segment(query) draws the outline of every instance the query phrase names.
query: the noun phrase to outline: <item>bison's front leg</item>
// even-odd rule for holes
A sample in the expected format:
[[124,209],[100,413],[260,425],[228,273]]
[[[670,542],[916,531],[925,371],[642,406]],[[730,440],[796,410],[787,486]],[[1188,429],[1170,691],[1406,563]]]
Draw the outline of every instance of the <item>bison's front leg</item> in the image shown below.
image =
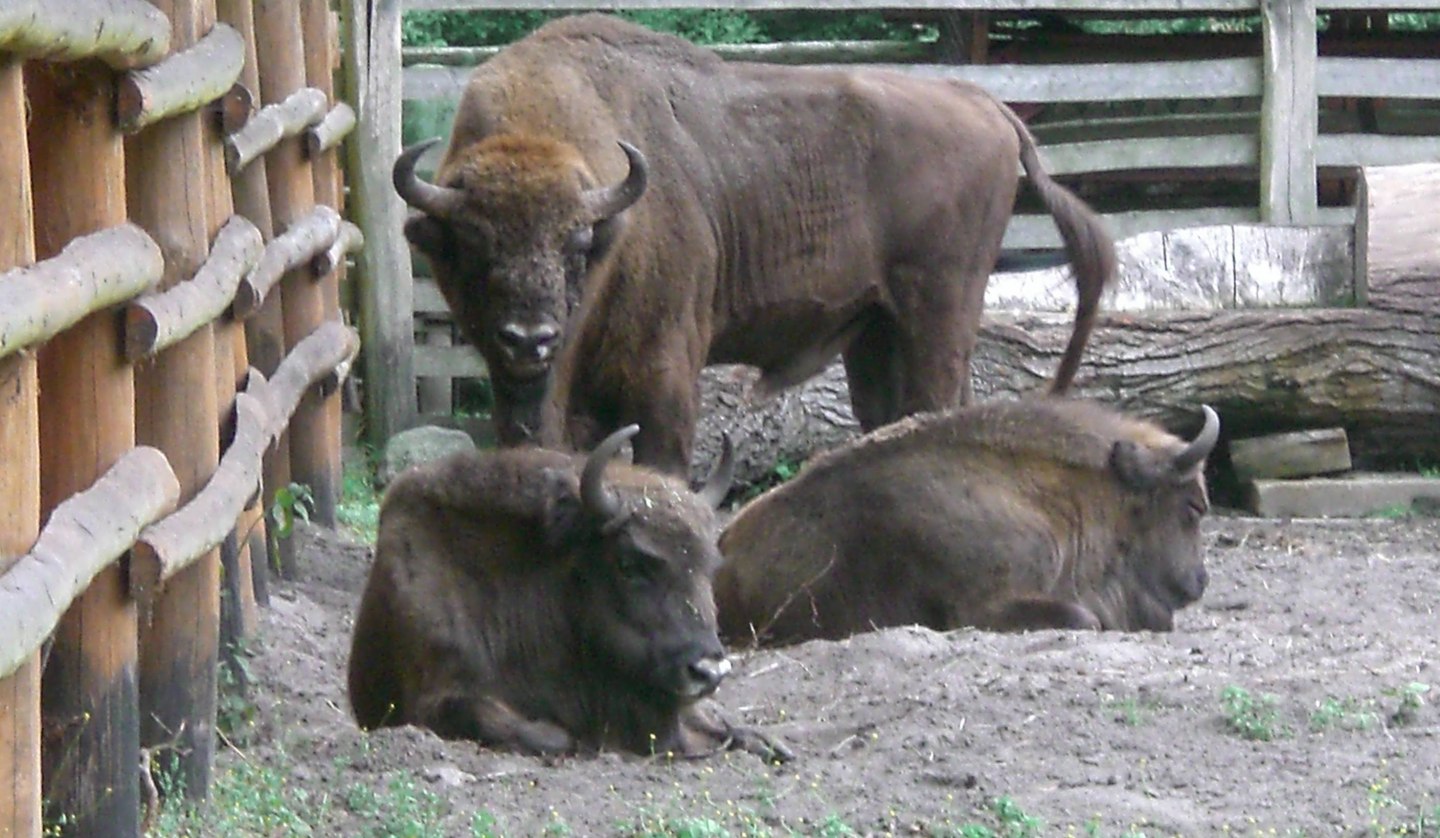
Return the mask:
[[572,753],[575,749],[575,741],[568,731],[551,722],[526,718],[498,698],[452,695],[421,703],[421,723],[443,738],[475,740],[491,746],[544,756]]
[[751,728],[734,725],[727,721],[713,702],[691,704],[681,712],[680,724],[684,755],[694,757],[708,756],[721,749],[742,750],[756,755],[768,762],[786,762],[794,759],[794,754],[783,742]]
[[1014,598],[997,604],[979,627],[999,631],[1026,631],[1050,629],[1075,630],[1102,630],[1102,622],[1091,610],[1078,603],[1040,596]]

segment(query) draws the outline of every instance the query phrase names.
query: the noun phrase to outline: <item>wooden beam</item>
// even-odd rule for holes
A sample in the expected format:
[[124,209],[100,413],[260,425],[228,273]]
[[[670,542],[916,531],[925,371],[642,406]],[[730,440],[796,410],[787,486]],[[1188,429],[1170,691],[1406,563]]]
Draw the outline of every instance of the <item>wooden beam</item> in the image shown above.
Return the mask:
[[[40,526],[38,385],[35,354],[26,352],[0,358],[0,442],[0,547],[0,580],[32,545]],[[42,827],[40,656],[34,653],[9,676],[0,678],[0,707],[8,708],[0,717],[0,835],[39,835]],[[29,161],[25,133],[26,104],[20,58],[0,55],[0,287],[6,269],[30,264],[35,259]]]
[[358,226],[349,221],[342,220],[339,227],[339,233],[330,247],[324,251],[316,254],[312,260],[312,270],[318,276],[324,276],[342,268],[347,256],[360,250],[364,244],[363,234]]
[[346,103],[340,102],[333,107],[319,123],[306,130],[305,143],[307,156],[313,159],[336,147],[355,127],[357,120],[354,110]]
[[[113,566],[99,573],[58,624],[43,678],[42,709],[48,734],[42,745],[48,811],[71,815],[66,834],[135,836],[139,834],[137,620],[134,603],[126,594],[121,568]],[[123,142],[113,123],[115,75],[94,61],[68,65],[28,62],[25,69],[30,115],[27,124],[33,183],[46,185],[33,193],[37,257],[55,256],[73,239],[122,224],[126,220]],[[84,490],[134,446],[134,388],[131,368],[123,361],[114,312],[93,313],[39,348],[40,477],[42,518],[72,495]],[[74,757],[84,753],[87,771],[75,771]]]
[[339,321],[330,321],[323,324],[297,344],[267,384],[265,401],[270,423],[266,434],[275,439],[286,432],[286,428],[312,386],[320,382],[355,355],[359,344],[359,335]]
[[1440,59],[1406,59],[1327,57],[1319,59],[1316,84],[1317,93],[1322,96],[1433,100],[1440,85]]
[[1293,225],[1315,224],[1318,208],[1315,160],[1315,150],[1318,127],[1318,101],[1316,95],[1316,21],[1315,0],[1261,0],[1265,49],[1264,58],[1265,73],[1261,109],[1261,217],[1267,223]]
[[286,274],[304,267],[313,267],[313,260],[333,247],[342,229],[341,217],[332,207],[320,205],[311,208],[305,215],[298,218],[280,235],[272,239],[264,248],[262,255],[242,278],[236,291],[234,307],[236,316],[242,320],[257,310],[275,286]]
[[136,224],[126,223],[70,241],[56,256],[29,267],[15,269],[0,276],[0,357],[47,341],[92,314],[143,294],[160,280],[164,267],[162,252],[153,239]]
[[399,60],[401,9],[399,0],[346,0],[347,31],[368,33],[369,38],[351,37],[346,43],[344,76],[352,86],[345,98],[356,103],[360,122],[355,141],[346,144],[350,176],[349,213],[365,234],[367,245],[357,259],[362,337],[366,426],[370,443],[381,447],[391,435],[406,428],[416,414],[413,357],[413,294],[408,247],[401,234],[405,210],[391,183],[391,170],[400,150],[401,74]]
[[319,90],[304,88],[292,92],[284,99],[267,105],[252,116],[241,130],[226,139],[226,161],[227,169],[233,177],[257,158],[273,149],[283,141],[298,135],[324,118],[329,106],[325,94]]
[[[1212,12],[1256,12],[1257,0],[886,0],[883,8],[904,9],[949,9],[1017,14],[1039,11],[1082,13],[1086,12],[1192,14]],[[547,11],[612,10],[617,7],[612,0],[467,0],[405,0],[404,10],[543,10]],[[817,0],[732,0],[725,8],[750,11],[818,9]],[[715,8],[714,0],[626,0],[626,9]],[[874,0],[825,0],[822,7],[829,11],[868,11],[876,8]],[[1359,3],[1376,3],[1382,0],[1347,0]],[[1394,0],[1397,4],[1414,3],[1419,0]]]
[[258,261],[265,248],[258,227],[242,216],[236,215],[231,217],[215,239],[205,263],[189,281],[175,285],[163,292],[147,294],[131,302],[126,311],[125,324],[126,358],[135,361],[165,349],[219,318],[231,304],[242,279]]
[[213,28],[207,36],[193,46],[143,70],[131,71],[121,80],[117,97],[117,117],[122,131],[130,135],[169,116],[194,110],[220,99],[228,93],[239,77],[244,61],[244,45],[236,31],[222,24]]
[[71,0],[65,3],[46,0],[8,0],[0,10],[0,51],[17,54],[26,58],[65,61],[94,58],[117,70],[146,66],[158,62],[169,52],[170,26],[164,16],[142,0]]
[[1440,164],[1426,163],[1406,166],[1365,168],[1361,175],[1355,232],[1357,283],[1364,291],[1363,298],[1369,306],[1389,311],[1440,314],[1440,221],[1435,214],[1440,195]]
[[[152,754],[157,770],[174,778],[186,799],[203,800],[208,796],[215,746],[213,731],[217,697],[220,563],[218,551],[212,550],[197,559],[144,614],[140,632],[140,737],[144,747],[169,746]],[[209,176],[205,113],[190,109],[127,139],[126,193],[130,217],[156,237],[166,257],[160,292],[181,288],[205,265],[212,233],[210,191],[216,182]],[[213,325],[207,322],[136,370],[136,440],[165,452],[180,482],[180,503],[189,503],[211,479],[219,459],[219,417]],[[202,0],[150,0],[170,18],[175,49],[183,55],[209,27]]]
[[234,523],[259,485],[263,450],[270,440],[270,418],[257,398],[240,392],[235,398],[236,414],[233,436],[213,475],[204,488],[180,509],[140,531],[131,559],[130,580],[132,594],[144,605],[153,607],[167,582],[197,559],[215,549],[234,528]]
[[40,648],[72,603],[85,592],[97,575],[115,563],[132,545],[142,530],[174,508],[181,488],[165,456],[157,449],[142,445],[126,453],[93,485],[56,506],[32,548],[11,565],[0,581],[0,678],[13,672]]

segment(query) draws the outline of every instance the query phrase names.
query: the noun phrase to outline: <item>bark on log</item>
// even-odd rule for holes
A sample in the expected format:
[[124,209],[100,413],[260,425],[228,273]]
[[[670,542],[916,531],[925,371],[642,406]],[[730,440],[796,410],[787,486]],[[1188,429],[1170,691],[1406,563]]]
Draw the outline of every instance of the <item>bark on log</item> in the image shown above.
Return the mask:
[[233,177],[255,159],[273,148],[286,138],[296,136],[325,116],[328,102],[323,92],[313,88],[304,88],[296,91],[280,102],[266,106],[250,118],[243,129],[227,138],[225,142],[226,170]]
[[145,528],[140,534],[131,555],[130,578],[131,591],[144,608],[150,608],[167,580],[197,558],[214,549],[233,531],[235,522],[259,484],[262,454],[271,439],[267,433],[272,421],[258,398],[241,392],[235,399],[236,419],[234,436],[211,479],[195,497],[176,512]]
[[339,321],[331,321],[322,325],[294,347],[268,382],[269,402],[266,406],[269,412],[270,424],[268,432],[271,437],[276,437],[285,432],[287,425],[306,392],[312,385],[333,374],[340,365],[353,357],[358,350],[359,339],[356,333]]
[[[1357,468],[1407,466],[1440,458],[1440,357],[1440,312],[1413,314],[1362,309],[1301,309],[1199,312],[1158,312],[1140,316],[1103,316],[1089,345],[1075,393],[1152,417],[1181,432],[1193,432],[1199,403],[1211,404],[1222,416],[1226,437],[1339,425],[1348,431]],[[728,368],[707,369],[702,388],[703,418],[696,440],[695,476],[707,473],[722,429],[730,432],[737,445],[737,483],[754,482],[783,460],[801,460],[855,434],[842,367],[837,362],[812,381],[754,408],[746,404],[747,386],[753,375]],[[1067,314],[1029,314],[987,317],[972,367],[978,402],[1044,391],[1072,328]]]
[[339,232],[331,246],[315,256],[312,262],[312,271],[318,277],[325,277],[343,264],[347,255],[360,249],[364,244],[363,234],[358,226],[347,220],[340,221]]
[[341,218],[333,208],[322,205],[315,207],[267,245],[261,258],[243,278],[235,294],[234,311],[237,318],[244,319],[256,310],[286,273],[314,260],[317,254],[323,254],[333,246],[341,230]]
[[192,279],[161,293],[146,295],[132,302],[127,309],[125,323],[126,357],[132,362],[154,354],[174,344],[222,315],[234,299],[242,278],[259,260],[265,248],[260,231],[244,216],[234,215],[216,237],[206,262]]
[[144,527],[173,508],[179,496],[179,483],[164,455],[156,449],[142,446],[132,449],[89,489],[57,506],[32,549],[0,579],[0,678],[11,673],[39,648],[74,599],[86,589],[94,577],[128,550]]
[[313,159],[339,144],[353,130],[357,123],[357,118],[352,108],[344,102],[339,102],[329,111],[321,121],[307,130],[305,136],[305,146],[308,157]]
[[121,132],[132,134],[169,116],[198,109],[225,96],[239,78],[244,63],[245,45],[238,32],[222,23],[214,26],[209,33],[192,47],[171,56],[161,63],[128,73],[119,80],[117,95],[117,117]]
[[0,276],[0,358],[25,347],[42,344],[90,314],[132,298],[154,287],[163,274],[164,262],[159,246],[139,227],[129,222],[73,240],[53,257],[28,267],[12,270]]
[[61,61],[95,58],[118,70],[148,66],[161,60],[169,53],[171,28],[167,16],[143,0],[71,0],[64,2],[49,0],[8,0],[0,9],[0,52],[14,53],[30,59]]

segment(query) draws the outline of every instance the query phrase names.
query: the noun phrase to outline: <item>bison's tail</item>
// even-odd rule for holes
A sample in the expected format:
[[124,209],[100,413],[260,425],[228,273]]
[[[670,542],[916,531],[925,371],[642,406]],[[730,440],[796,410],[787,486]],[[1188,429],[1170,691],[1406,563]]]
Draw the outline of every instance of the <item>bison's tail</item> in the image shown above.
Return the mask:
[[1052,179],[1041,163],[1033,136],[1024,122],[1006,106],[1000,107],[1010,121],[1020,140],[1020,161],[1031,183],[1059,229],[1076,283],[1077,305],[1073,331],[1051,387],[1051,393],[1064,394],[1069,390],[1098,314],[1100,297],[1116,275],[1117,259],[1113,240],[1098,215],[1072,192]]

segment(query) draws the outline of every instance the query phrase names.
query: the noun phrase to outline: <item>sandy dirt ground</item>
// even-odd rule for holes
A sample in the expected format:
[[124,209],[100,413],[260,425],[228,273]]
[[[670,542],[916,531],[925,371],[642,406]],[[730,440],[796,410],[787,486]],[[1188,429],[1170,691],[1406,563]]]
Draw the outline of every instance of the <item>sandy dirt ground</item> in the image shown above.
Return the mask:
[[[1173,634],[1039,632],[1015,635],[899,629],[771,651],[737,652],[735,670],[716,696],[730,717],[784,739],[798,758],[778,767],[739,752],[690,762],[609,754],[554,762],[492,751],[407,728],[363,735],[350,720],[343,682],[352,616],[369,562],[369,548],[319,528],[299,532],[303,580],[276,584],[251,661],[257,722],[243,759],[284,769],[291,788],[331,798],[326,831],[337,836],[376,831],[361,818],[391,788],[421,789],[446,835],[985,835],[981,824],[997,835],[1158,836],[1440,835],[1440,531],[1437,519],[1288,521],[1218,516],[1205,523],[1211,586],[1200,604],[1180,613]],[[243,758],[227,751],[221,767]]]

